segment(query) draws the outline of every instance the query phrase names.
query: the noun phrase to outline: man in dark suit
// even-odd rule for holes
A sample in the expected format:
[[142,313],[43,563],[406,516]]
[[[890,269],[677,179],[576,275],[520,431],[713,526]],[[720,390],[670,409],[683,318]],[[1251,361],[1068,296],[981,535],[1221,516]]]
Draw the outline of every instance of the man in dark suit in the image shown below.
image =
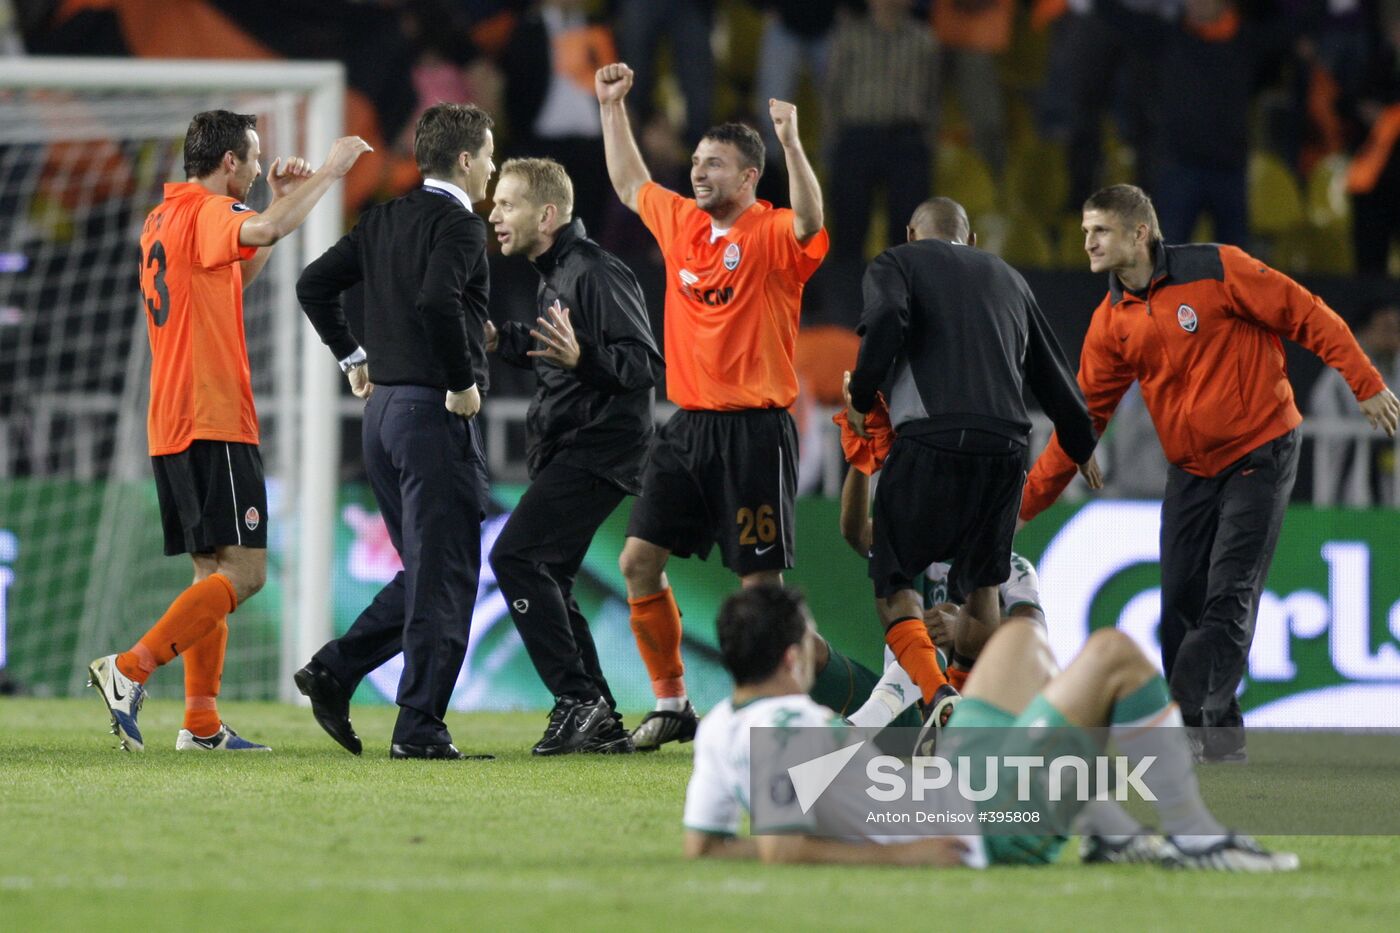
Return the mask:
[[541,678],[556,699],[546,733],[532,751],[537,755],[632,752],[635,744],[622,726],[587,624],[572,593],[574,579],[596,531],[626,495],[639,494],[641,468],[653,431],[653,387],[665,367],[650,327],[643,293],[631,269],[586,236],[582,221],[572,217],[573,186],[562,165],[550,159],[518,159],[503,165],[490,218],[504,254],[527,256],[542,277],[537,297],[537,327],[510,320],[497,331],[488,322],[485,342],[508,364],[534,368],[539,384],[527,417],[528,463],[532,482],[494,544],[489,558],[522,639]]
[[[327,643],[295,677],[298,688],[310,698],[316,719],[335,740],[356,755],[363,748],[348,717],[348,699],[362,678],[402,650],[405,663],[396,700],[400,708],[389,757],[462,759],[443,720],[466,651],[480,565],[480,527],[488,483],[476,415],[489,379],[483,337],[487,317],[488,269],[485,253],[486,225],[471,207],[484,198],[493,167],[492,118],[473,105],[440,104],[423,113],[415,130],[415,157],[425,182],[417,191],[367,210],[354,229],[303,272],[296,289],[303,309],[348,376],[354,394],[367,400],[363,425],[363,457],[371,486],[404,569],[381,591],[344,635]],[[363,281],[366,313],[361,343],[350,333],[340,302],[341,292]]]

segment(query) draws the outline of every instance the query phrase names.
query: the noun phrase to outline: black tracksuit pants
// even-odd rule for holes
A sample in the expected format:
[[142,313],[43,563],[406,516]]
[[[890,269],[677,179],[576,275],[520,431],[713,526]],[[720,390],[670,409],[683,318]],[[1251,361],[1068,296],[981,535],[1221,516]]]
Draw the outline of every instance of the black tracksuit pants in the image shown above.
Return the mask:
[[581,468],[556,462],[546,466],[529,486],[494,543],[488,559],[523,642],[542,681],[554,696],[591,701],[603,696],[615,710],[617,706],[602,671],[589,627],[572,593],[574,581],[595,532],[626,495],[617,485]]
[[1202,478],[1171,466],[1163,504],[1160,542],[1162,583],[1161,652],[1172,695],[1188,725],[1240,728],[1244,724],[1236,696],[1252,642],[1260,593],[1269,568],[1297,472],[1299,445],[1296,429],[1260,446],[1213,477]]

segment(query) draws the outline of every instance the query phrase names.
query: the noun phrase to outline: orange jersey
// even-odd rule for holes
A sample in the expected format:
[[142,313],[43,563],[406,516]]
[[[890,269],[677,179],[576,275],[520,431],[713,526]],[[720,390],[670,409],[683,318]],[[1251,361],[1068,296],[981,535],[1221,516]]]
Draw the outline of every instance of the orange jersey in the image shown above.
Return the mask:
[[798,387],[794,358],[803,287],[827,253],[830,241],[824,228],[803,244],[793,234],[793,212],[760,200],[743,212],[726,234],[711,242],[711,217],[690,200],[649,181],[638,191],[639,216],[657,240],[665,258],[666,284],[664,339],[669,399],[681,408],[696,410],[732,410],[790,407],[796,399]]
[[149,452],[153,456],[179,453],[197,439],[257,444],[259,439],[243,323],[243,282],[240,261],[252,258],[257,249],[239,245],[239,229],[256,212],[231,197],[213,195],[196,182],[165,184],[163,202],[147,216],[140,239],[140,284],[152,353],[151,394],[148,421]]
[[[1097,432],[1102,433],[1126,390],[1137,380],[1168,462],[1195,476],[1212,477],[1249,452],[1297,427],[1302,421],[1286,371],[1281,336],[1297,342],[1342,374],[1358,399],[1370,398],[1386,386],[1344,321],[1316,295],[1232,245],[1159,246],[1156,267],[1145,294],[1127,292],[1111,273],[1109,292],[1093,314],[1083,347],[1078,378]],[[1029,473],[1019,517],[1028,521],[1055,501],[1074,476],[1077,467],[1053,436]]]

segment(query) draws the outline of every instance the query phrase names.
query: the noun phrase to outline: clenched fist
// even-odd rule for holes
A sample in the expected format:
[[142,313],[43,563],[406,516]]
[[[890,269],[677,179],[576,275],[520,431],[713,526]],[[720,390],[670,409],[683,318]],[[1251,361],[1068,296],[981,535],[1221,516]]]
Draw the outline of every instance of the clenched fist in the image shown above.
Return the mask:
[[785,147],[799,144],[799,139],[797,121],[797,110],[794,104],[771,97],[769,101],[770,114],[778,140]]
[[612,63],[598,70],[595,75],[595,92],[600,104],[621,103],[633,85],[634,73],[630,67],[624,63]]

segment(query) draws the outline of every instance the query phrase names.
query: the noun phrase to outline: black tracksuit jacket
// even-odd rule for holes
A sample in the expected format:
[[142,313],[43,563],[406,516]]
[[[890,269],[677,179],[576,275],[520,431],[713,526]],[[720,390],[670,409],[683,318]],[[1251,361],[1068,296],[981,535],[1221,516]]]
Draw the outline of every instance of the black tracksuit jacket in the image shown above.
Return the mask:
[[868,412],[878,389],[886,385],[892,423],[899,437],[973,428],[1027,444],[1031,425],[1022,390],[1028,386],[1054,423],[1062,444],[1075,462],[1084,463],[1092,454],[1097,440],[1077,381],[1023,277],[999,258],[973,248],[935,239],[925,239],[888,248],[871,263],[863,282],[864,313],[858,331],[863,338],[850,386],[853,407]]
[[640,471],[653,431],[654,388],[665,366],[651,329],[643,294],[634,274],[625,264],[586,236],[582,221],[576,220],[559,231],[552,247],[533,261],[541,279],[537,295],[537,315],[549,319],[546,310],[556,299],[568,310],[582,356],[574,371],[525,354],[537,345],[529,333],[534,323],[507,322],[499,328],[498,353],[504,362],[537,372],[537,389],[527,413],[527,464],[532,480],[550,462],[568,463],[605,479],[632,495],[640,492]]

